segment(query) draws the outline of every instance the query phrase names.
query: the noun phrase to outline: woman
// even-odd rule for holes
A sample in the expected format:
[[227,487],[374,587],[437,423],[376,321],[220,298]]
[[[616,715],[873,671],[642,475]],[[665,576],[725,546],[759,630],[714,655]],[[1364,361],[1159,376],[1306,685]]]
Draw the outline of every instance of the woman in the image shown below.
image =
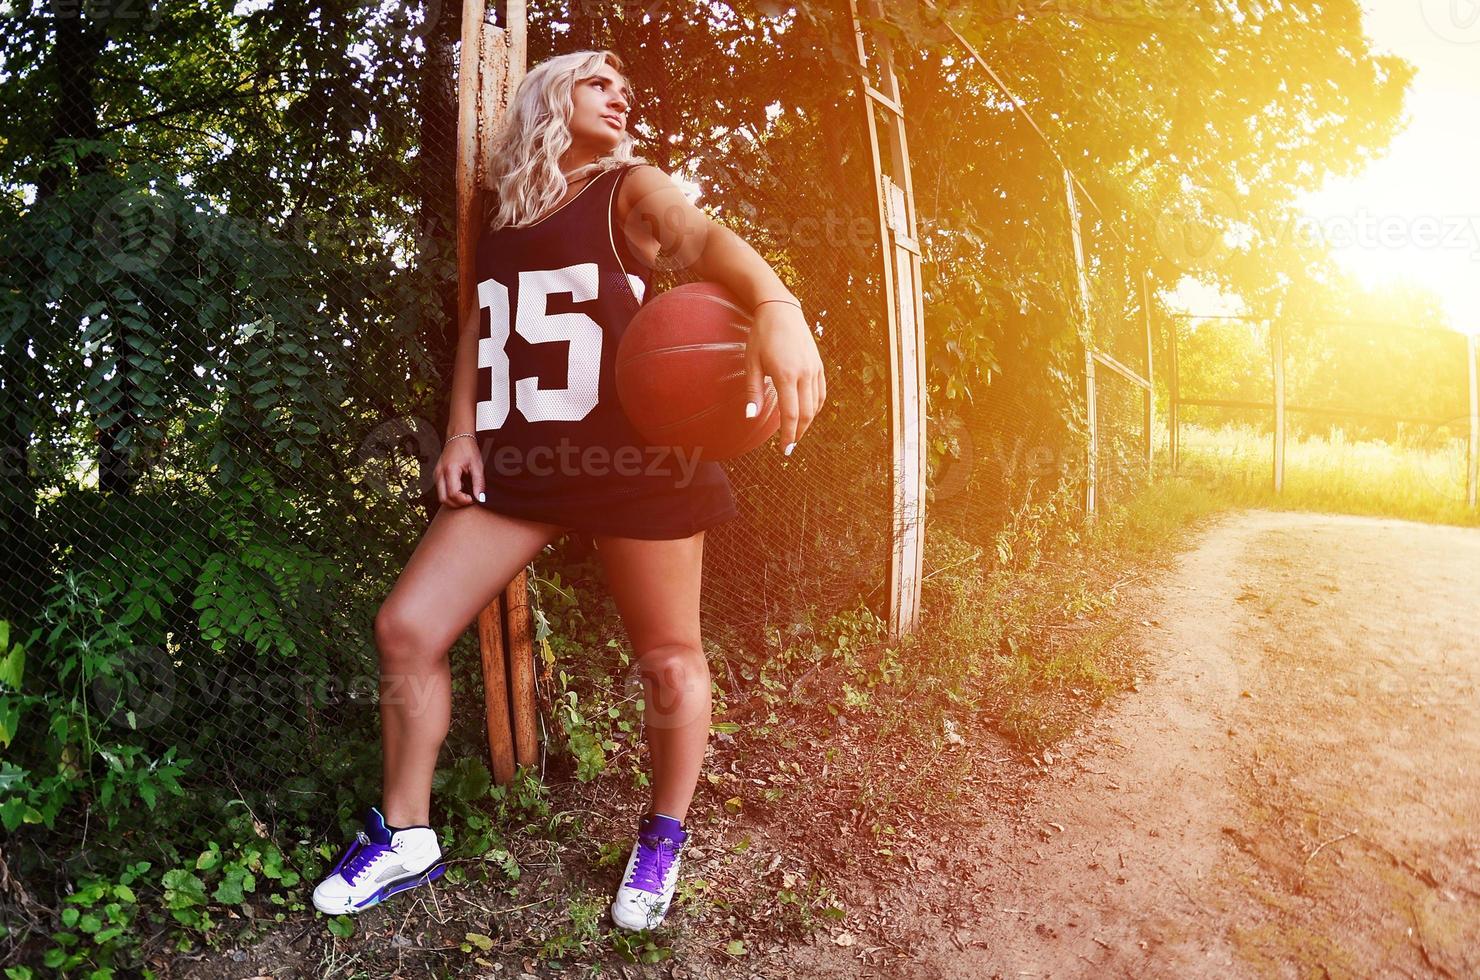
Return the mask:
[[710,725],[710,677],[701,644],[699,606],[704,531],[737,515],[729,483],[719,463],[648,453],[614,395],[613,361],[620,334],[647,294],[659,250],[702,279],[722,283],[752,311],[754,321],[746,352],[747,417],[755,416],[767,375],[778,389],[782,420],[779,447],[789,456],[826,399],[823,366],[800,304],[753,248],[690,203],[664,173],[634,155],[627,123],[632,101],[620,58],[608,51],[582,51],[549,59],[526,74],[495,143],[490,168],[498,202],[487,208],[476,260],[479,308],[462,326],[454,370],[449,430],[434,476],[441,507],[376,618],[384,750],[383,810],[371,807],[365,826],[314,892],[314,907],[331,914],[362,911],[393,893],[431,881],[446,871],[436,833],[428,824],[432,774],[451,719],[448,649],[474,618],[546,544],[572,528],[591,533],[643,677],[653,792],[611,909],[614,923],[628,929],[656,928],[665,915],[677,881],[685,818],[699,776]]

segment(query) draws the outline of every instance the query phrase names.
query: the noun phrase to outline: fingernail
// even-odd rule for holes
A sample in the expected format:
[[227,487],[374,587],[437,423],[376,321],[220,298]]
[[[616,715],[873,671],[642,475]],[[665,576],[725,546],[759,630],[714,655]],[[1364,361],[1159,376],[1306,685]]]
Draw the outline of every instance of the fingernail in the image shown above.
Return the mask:
[[486,493],[480,492],[478,496],[479,503],[486,503]]
[[786,446],[784,450],[784,454],[788,456],[791,455],[796,443],[792,442]]
[[755,418],[758,413],[758,405],[754,402],[747,402],[745,410],[745,418]]

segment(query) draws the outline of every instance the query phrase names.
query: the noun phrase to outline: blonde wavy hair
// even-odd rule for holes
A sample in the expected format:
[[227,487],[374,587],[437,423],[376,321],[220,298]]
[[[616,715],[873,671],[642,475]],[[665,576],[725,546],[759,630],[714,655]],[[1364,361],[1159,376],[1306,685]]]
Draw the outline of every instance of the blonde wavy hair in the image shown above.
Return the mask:
[[613,151],[573,171],[568,179],[560,169],[560,157],[574,143],[568,126],[573,109],[571,93],[578,80],[593,76],[602,65],[609,65],[625,77],[624,62],[610,50],[585,50],[551,57],[527,72],[517,88],[504,121],[492,140],[485,188],[484,227],[489,233],[509,225],[520,225],[541,216],[565,196],[573,179],[625,165],[650,162],[633,153],[634,138],[626,131]]

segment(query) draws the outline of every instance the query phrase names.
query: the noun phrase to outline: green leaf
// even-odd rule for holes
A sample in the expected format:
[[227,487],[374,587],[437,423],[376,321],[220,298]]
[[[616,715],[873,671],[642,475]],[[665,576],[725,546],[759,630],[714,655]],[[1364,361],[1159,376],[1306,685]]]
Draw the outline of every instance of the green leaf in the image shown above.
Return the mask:
[[471,802],[487,796],[492,783],[492,778],[486,766],[478,759],[465,756],[458,760],[450,770],[442,770],[443,778],[443,790],[461,801]]
[[[14,690],[19,691],[23,681],[25,661],[24,649],[19,643],[8,650],[0,660],[0,683]],[[0,637],[0,649],[5,649],[6,637]],[[5,621],[0,620],[0,626],[6,626]]]
[[0,698],[0,746],[9,747],[18,729],[20,715],[24,705],[18,701],[8,698]]
[[172,910],[178,910],[207,905],[207,901],[204,883],[199,877],[187,870],[177,868],[166,872],[162,877],[161,882],[165,890],[165,905]]
[[218,902],[225,904],[241,904],[245,899],[243,888],[243,881],[241,875],[231,875],[222,881],[214,893],[213,898]]

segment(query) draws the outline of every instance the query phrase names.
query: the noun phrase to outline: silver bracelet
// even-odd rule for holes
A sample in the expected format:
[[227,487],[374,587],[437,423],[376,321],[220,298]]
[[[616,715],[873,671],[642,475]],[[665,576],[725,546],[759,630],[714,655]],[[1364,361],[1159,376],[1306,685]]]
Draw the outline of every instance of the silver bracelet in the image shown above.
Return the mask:
[[752,311],[752,316],[759,307],[766,303],[777,302],[781,302],[797,306],[798,310],[802,308],[801,304],[795,300],[778,298],[772,299],[764,300],[756,304]]
[[453,441],[460,438],[471,438],[476,439],[476,433],[472,432],[462,432],[449,437],[444,441],[444,447]]

